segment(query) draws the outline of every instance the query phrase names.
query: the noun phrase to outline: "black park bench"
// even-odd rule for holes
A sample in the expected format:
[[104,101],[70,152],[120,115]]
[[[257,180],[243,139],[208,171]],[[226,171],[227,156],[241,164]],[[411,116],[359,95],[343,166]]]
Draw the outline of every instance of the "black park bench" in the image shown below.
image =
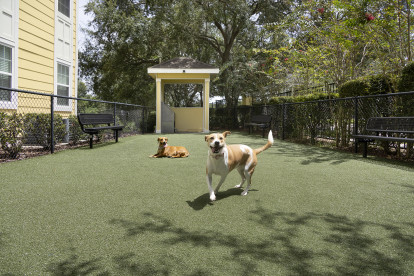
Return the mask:
[[249,134],[251,134],[251,131],[253,127],[257,127],[261,129],[262,129],[263,137],[264,139],[265,135],[265,131],[266,129],[270,129],[272,117],[269,115],[253,115],[249,123],[244,123],[246,124],[244,125],[249,127]]
[[366,131],[373,133],[369,135],[351,135],[355,140],[355,153],[358,149],[358,143],[364,143],[363,157],[367,157],[368,142],[373,142],[374,140],[383,141],[392,141],[400,143],[414,142],[413,133],[414,135],[414,117],[373,117],[368,119],[366,127]]
[[78,116],[78,120],[81,127],[82,131],[90,135],[90,148],[94,147],[93,146],[93,134],[97,135],[99,131],[110,130],[114,130],[115,138],[116,142],[118,142],[118,131],[122,130],[124,126],[115,125],[115,120],[113,114],[95,114],[79,113]]

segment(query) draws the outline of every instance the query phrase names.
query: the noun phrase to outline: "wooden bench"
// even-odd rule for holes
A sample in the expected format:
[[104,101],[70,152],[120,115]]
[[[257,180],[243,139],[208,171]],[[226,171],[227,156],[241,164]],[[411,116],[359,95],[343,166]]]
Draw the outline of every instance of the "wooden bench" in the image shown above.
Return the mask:
[[94,147],[93,146],[93,134],[97,135],[99,131],[108,130],[113,130],[115,135],[116,142],[118,142],[118,131],[122,130],[124,126],[116,125],[113,114],[91,114],[81,113],[77,115],[80,126],[83,132],[90,134],[90,148]]
[[363,157],[367,157],[368,142],[373,142],[374,140],[383,141],[392,141],[401,143],[414,142],[414,138],[406,137],[409,135],[414,133],[414,117],[374,117],[367,120],[366,130],[376,134],[366,135],[351,135],[355,140],[355,153],[358,149],[358,143],[364,143]]
[[249,134],[251,134],[252,127],[257,127],[262,129],[263,135],[263,139],[265,136],[265,131],[268,127],[270,130],[272,116],[268,115],[253,115],[251,118],[250,122],[244,125],[249,127]]

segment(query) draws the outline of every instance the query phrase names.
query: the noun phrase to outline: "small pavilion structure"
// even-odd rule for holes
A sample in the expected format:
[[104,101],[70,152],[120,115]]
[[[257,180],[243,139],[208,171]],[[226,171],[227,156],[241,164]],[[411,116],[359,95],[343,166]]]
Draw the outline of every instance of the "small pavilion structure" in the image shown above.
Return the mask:
[[[189,132],[200,132],[209,133],[209,105],[210,83],[211,75],[219,73],[219,69],[211,65],[186,57],[178,57],[151,67],[147,69],[149,75],[155,79],[156,83],[156,133]],[[202,93],[202,107],[170,107],[165,104],[165,100],[164,88],[165,84],[201,84],[203,88]]]

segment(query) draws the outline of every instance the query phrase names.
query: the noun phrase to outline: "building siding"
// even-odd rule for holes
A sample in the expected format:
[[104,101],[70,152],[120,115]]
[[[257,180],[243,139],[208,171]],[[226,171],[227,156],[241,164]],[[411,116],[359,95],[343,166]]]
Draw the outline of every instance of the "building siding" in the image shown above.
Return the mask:
[[[54,94],[56,77],[55,40],[55,1],[49,0],[19,0],[18,61],[18,89],[27,90],[50,94]],[[73,34],[72,32],[71,83],[70,96],[76,97],[77,67],[77,5],[76,1],[71,1],[72,11],[71,18]],[[41,97],[20,93],[18,101],[18,108],[19,112],[50,112],[50,98]],[[67,113],[74,113],[76,109],[73,104],[72,111]]]

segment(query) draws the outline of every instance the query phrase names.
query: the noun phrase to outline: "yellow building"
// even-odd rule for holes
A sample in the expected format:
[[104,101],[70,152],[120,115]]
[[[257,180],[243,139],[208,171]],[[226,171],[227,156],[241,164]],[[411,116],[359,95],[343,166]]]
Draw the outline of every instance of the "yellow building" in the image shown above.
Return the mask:
[[[77,18],[78,11],[77,0],[0,0],[0,86],[50,94],[77,97],[77,37],[78,29]],[[30,112],[50,112],[50,98],[7,91],[0,91],[0,110],[18,111],[23,113]],[[76,105],[69,100],[60,98],[55,100],[55,110],[65,114],[76,113]]]
[[[209,132],[209,104],[210,78],[211,74],[219,74],[219,69],[205,63],[186,57],[179,57],[148,68],[148,72],[156,81],[156,133],[187,132]],[[200,84],[203,86],[202,107],[168,107],[164,102],[164,84],[183,84],[189,83],[196,84]],[[171,113],[170,117],[167,113]]]

